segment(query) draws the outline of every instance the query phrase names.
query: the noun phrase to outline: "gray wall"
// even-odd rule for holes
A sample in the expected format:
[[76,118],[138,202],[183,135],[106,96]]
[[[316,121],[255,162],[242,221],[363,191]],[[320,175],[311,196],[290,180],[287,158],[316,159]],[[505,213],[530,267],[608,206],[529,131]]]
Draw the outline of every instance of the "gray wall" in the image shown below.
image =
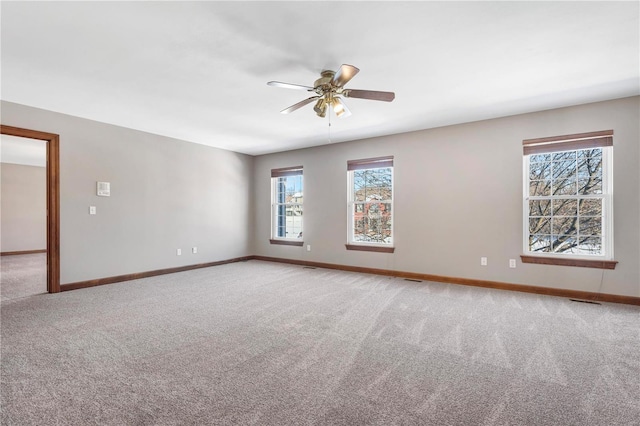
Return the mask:
[[[2,102],[2,124],[60,134],[61,246],[61,284],[65,283],[227,259],[251,254],[252,223],[250,201],[253,164],[253,157],[236,153],[7,102]],[[111,181],[111,197],[96,197],[96,181]],[[97,206],[97,215],[88,215],[89,205]],[[198,254],[191,254],[191,246],[198,246]],[[176,256],[176,248],[182,248],[183,256]]]
[[[252,251],[258,255],[467,278],[633,296],[640,296],[640,202],[639,97],[628,98],[484,121],[256,157],[254,175],[256,237]],[[525,264],[519,263],[523,245],[522,204],[523,198],[522,139],[603,130],[614,129],[614,256],[619,263],[615,270]],[[394,154],[395,178],[395,254],[345,251],[347,227],[346,194],[346,160],[374,157]],[[270,168],[304,165],[305,203],[304,243],[313,246],[309,253],[302,247],[270,245]],[[508,258],[517,258],[517,269],[508,268]],[[488,257],[488,267],[480,266],[480,256]]]
[[47,249],[46,240],[46,168],[6,163],[0,163],[0,195],[1,199],[0,234],[0,251],[5,252],[15,251],[42,250]]
[[[251,254],[368,267],[634,296],[640,296],[640,133],[638,123],[640,97],[635,97],[498,119],[256,157],[226,151],[2,101],[2,124],[61,134],[61,284],[72,282],[232,258]],[[522,252],[522,139],[614,128],[614,226],[615,260],[620,262],[615,270],[520,264],[519,256]],[[346,251],[346,160],[394,154],[395,158],[395,254]],[[305,243],[312,245],[312,252],[299,247],[270,245],[270,168],[304,165],[305,181]],[[112,195],[108,198],[95,196],[95,181],[111,181]],[[508,258],[518,258],[518,268],[508,269]],[[480,267],[479,257],[488,256],[490,266]],[[97,205],[98,215],[89,216],[88,206]],[[199,254],[191,254],[190,247],[198,246]],[[183,250],[182,257],[174,254],[177,247]]]

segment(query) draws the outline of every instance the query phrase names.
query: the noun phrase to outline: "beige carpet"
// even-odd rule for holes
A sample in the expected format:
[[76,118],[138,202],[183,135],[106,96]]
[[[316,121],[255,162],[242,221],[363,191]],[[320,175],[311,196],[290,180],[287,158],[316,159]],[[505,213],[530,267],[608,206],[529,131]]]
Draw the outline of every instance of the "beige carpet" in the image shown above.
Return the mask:
[[9,300],[2,303],[1,402],[3,425],[196,425],[209,424],[312,425],[637,425],[640,418],[640,307],[613,304],[593,305],[545,296],[436,283],[417,283],[394,278],[251,261],[69,292]]
[[0,300],[4,301],[6,300],[19,298],[47,292],[47,288],[46,253],[38,253],[34,254],[18,255],[0,256]]

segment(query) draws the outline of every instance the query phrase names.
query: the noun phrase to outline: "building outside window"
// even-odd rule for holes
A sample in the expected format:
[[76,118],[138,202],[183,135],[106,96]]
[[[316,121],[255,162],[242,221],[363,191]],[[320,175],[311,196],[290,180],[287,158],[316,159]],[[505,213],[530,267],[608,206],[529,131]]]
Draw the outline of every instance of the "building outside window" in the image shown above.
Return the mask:
[[393,251],[393,157],[382,157],[378,158],[349,161],[347,165],[348,173],[348,241],[347,248],[355,250],[368,250],[367,248],[377,247],[382,249],[374,249],[370,251]]

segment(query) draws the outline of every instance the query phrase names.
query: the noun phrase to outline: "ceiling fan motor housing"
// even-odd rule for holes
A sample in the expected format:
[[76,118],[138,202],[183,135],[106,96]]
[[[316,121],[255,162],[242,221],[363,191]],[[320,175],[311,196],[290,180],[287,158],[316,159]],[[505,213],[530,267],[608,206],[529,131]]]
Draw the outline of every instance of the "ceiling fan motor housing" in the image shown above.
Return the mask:
[[314,82],[314,87],[316,91],[320,90],[319,94],[331,88],[331,82],[336,72],[329,70],[325,70],[321,72],[321,77]]

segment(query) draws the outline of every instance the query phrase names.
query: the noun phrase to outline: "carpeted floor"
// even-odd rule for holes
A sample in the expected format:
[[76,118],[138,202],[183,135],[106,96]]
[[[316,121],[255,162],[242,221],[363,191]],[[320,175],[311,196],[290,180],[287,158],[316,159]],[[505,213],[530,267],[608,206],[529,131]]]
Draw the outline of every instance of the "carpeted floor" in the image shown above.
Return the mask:
[[1,391],[2,425],[200,425],[205,424],[314,425],[638,425],[640,421],[640,308],[626,305],[577,303],[561,298],[437,283],[417,283],[395,278],[251,261],[52,295],[48,294],[2,301]]
[[34,254],[18,255],[0,256],[0,300],[2,301],[24,297],[47,292],[47,288],[46,253],[38,253]]

